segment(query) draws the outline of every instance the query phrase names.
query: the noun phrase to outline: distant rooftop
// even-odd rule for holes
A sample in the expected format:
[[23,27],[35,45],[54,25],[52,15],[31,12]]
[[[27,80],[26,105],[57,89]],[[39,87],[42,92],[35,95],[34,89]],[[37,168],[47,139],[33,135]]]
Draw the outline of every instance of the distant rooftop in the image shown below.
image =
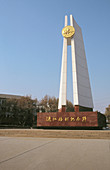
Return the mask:
[[16,95],[4,94],[0,94],[0,98],[4,99],[8,98],[12,98],[19,99],[23,96]]

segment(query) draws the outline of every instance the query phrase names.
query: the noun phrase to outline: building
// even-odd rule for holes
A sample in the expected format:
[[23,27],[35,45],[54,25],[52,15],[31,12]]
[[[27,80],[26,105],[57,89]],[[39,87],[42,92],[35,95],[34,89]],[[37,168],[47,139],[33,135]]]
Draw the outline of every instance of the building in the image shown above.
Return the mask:
[[7,99],[19,99],[23,96],[15,95],[4,94],[0,94],[0,105],[2,105],[3,101],[5,101]]

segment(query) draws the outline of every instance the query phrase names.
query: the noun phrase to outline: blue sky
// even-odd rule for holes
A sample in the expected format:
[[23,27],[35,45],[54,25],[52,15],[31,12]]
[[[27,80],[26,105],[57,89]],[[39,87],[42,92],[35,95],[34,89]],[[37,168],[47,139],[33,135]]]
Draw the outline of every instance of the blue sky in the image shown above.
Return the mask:
[[[60,76],[61,64],[62,52],[63,38],[61,34],[62,29],[64,26],[64,16],[72,14],[79,25],[81,26],[82,30],[88,66],[89,73],[92,92],[94,104],[94,110],[98,110],[104,112],[106,107],[110,104],[110,30],[110,0],[41,0],[0,0],[0,93],[3,94],[30,95],[34,98],[37,97],[39,100],[47,94],[51,96],[58,97],[59,93]],[[68,46],[68,75],[67,94],[67,98],[72,102],[72,84],[71,61],[71,50]]]

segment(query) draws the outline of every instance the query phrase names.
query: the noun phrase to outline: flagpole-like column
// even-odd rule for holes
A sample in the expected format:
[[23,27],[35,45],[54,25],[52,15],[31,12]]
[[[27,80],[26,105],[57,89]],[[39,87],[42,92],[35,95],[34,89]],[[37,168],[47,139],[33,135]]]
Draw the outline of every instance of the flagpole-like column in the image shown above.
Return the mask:
[[[78,87],[77,72],[77,62],[75,52],[75,43],[74,36],[71,40],[71,45],[72,59],[72,69],[73,83],[73,94],[74,92],[73,98],[75,109],[75,111],[77,106],[78,110],[79,112],[79,100],[78,91]],[[70,25],[73,26],[74,26],[73,23],[73,17],[74,16],[70,15]]]
[[[59,101],[58,108],[59,112],[65,112],[66,110],[66,104],[67,90],[67,38],[64,37],[63,44],[62,60],[61,73],[60,84],[59,97]],[[65,25],[66,27],[68,23],[67,19],[67,16],[65,16]]]

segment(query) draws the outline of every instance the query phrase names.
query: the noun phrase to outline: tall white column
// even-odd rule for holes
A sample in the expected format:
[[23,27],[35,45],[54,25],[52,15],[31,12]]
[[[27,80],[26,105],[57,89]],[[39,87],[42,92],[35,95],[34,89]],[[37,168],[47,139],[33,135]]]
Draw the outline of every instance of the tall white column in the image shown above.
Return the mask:
[[[61,74],[60,84],[59,97],[59,101],[58,108],[59,110],[62,109],[63,106],[66,106],[66,102],[67,92],[67,38],[64,38],[63,41],[63,46],[62,59]],[[67,26],[68,21],[67,20],[67,16],[65,16],[65,26]]]
[[[71,42],[71,46],[72,60],[72,69],[73,83],[73,95],[74,93],[73,97],[74,105],[79,105],[79,99],[78,96],[79,98],[78,93],[78,87],[77,72],[77,62],[76,64],[77,61],[75,53],[75,42],[74,37],[72,37]],[[70,15],[70,25],[74,27],[73,22],[73,17],[74,16]]]

